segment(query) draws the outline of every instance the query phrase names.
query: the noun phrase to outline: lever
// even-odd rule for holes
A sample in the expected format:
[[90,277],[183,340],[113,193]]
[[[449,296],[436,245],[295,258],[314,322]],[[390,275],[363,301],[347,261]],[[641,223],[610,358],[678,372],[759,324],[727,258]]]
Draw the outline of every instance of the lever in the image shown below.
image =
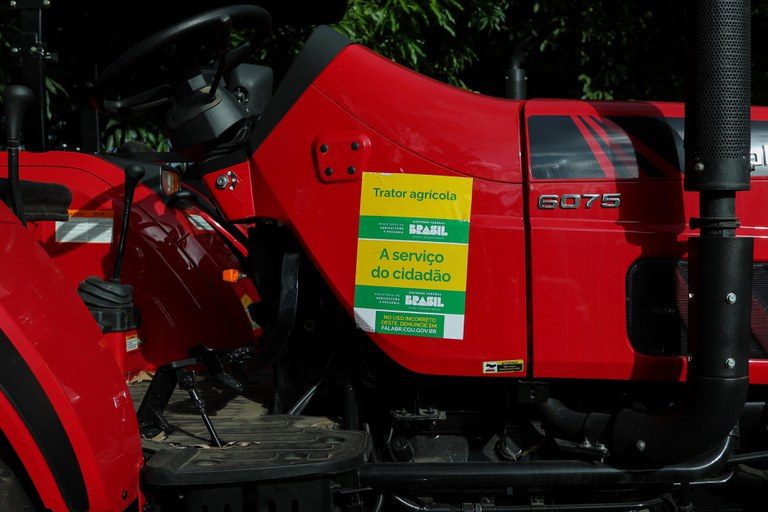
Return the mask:
[[125,250],[130,214],[133,200],[136,187],[145,174],[144,168],[138,164],[129,164],[125,170],[125,183],[124,204],[122,222],[120,230],[115,261],[113,280],[119,282],[123,258]]
[[230,34],[232,23],[230,16],[226,15],[222,15],[218,20],[218,28],[221,32],[222,37],[221,42],[220,55],[216,73],[213,79],[209,93],[205,101],[207,103],[213,101],[226,67],[227,60],[226,57],[230,42]]
[[177,377],[180,388],[188,392],[195,408],[197,409],[210,436],[210,445],[217,447],[223,447],[224,444],[218,435],[206,410],[206,405],[197,388],[195,374],[194,370],[188,370],[179,369],[177,372]]
[[6,126],[6,133],[8,161],[9,196],[11,209],[23,224],[27,224],[23,206],[23,202],[20,185],[19,162],[19,156],[21,141],[21,129],[25,112],[34,99],[34,92],[25,86],[13,85],[7,87],[3,95],[3,104]]

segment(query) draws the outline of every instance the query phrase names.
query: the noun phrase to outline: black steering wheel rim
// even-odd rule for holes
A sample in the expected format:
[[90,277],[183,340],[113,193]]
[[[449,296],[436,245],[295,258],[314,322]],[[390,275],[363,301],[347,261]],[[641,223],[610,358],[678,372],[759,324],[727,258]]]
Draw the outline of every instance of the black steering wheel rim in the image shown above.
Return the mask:
[[260,36],[266,36],[271,30],[272,22],[270,14],[263,8],[253,5],[233,5],[214,9],[186,19],[159,31],[141,41],[125,52],[112,62],[97,79],[94,85],[94,89],[97,94],[129,69],[148,56],[173,43],[191,33],[208,27],[213,28],[219,23],[222,18],[227,16],[234,20],[253,17],[261,26],[252,40],[245,43],[239,48],[252,43]]

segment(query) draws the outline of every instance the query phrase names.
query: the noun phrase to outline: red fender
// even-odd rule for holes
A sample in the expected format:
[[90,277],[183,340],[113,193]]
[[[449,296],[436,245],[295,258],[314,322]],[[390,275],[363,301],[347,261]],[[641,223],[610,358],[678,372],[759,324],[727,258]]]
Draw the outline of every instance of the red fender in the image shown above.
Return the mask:
[[0,255],[7,271],[0,274],[0,407],[1,428],[33,481],[45,505],[55,510],[123,510],[139,497],[139,469],[143,461],[137,423],[128,390],[100,331],[74,289],[31,236],[4,204],[0,204]]

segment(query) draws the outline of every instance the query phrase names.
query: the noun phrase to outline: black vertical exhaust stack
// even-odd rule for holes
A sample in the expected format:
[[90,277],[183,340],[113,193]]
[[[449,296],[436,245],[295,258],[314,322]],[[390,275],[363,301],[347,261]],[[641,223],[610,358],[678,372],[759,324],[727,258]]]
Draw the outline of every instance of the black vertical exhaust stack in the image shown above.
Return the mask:
[[613,444],[617,453],[635,452],[636,457],[662,463],[676,462],[701,455],[720,446],[736,424],[747,397],[753,251],[753,239],[734,236],[739,223],[735,206],[736,192],[750,189],[750,77],[750,0],[687,0],[687,51],[685,139],[685,190],[699,192],[700,215],[690,221],[692,229],[700,229],[700,235],[689,237],[690,298],[689,303],[689,325],[690,355],[684,394],[673,408],[657,415],[631,409],[623,411],[615,417]]
[[[739,224],[735,209],[736,192],[750,189],[750,154],[751,40],[749,0],[688,0],[696,8],[691,13],[687,29],[689,48],[686,90],[685,145],[685,190],[700,192],[700,217],[691,220],[691,227],[700,229],[700,236],[689,238],[690,292],[690,338],[693,345],[688,378],[698,382],[698,386],[720,388],[722,399],[707,412],[729,418],[733,424],[743,408],[748,388],[748,365],[752,292],[753,238],[735,237],[735,230]],[[722,430],[711,434],[724,435],[727,425],[722,425]]]

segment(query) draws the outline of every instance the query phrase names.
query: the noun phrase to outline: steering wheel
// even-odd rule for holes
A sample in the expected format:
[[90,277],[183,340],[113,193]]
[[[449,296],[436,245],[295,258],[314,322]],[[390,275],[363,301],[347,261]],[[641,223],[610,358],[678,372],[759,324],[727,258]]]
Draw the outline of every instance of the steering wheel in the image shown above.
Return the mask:
[[[168,104],[173,90],[170,84],[164,84],[150,88],[122,99],[108,99],[101,97],[101,92],[110,84],[115,82],[144,59],[149,56],[196,32],[206,30],[215,30],[220,36],[220,55],[217,77],[227,73],[260,48],[271,31],[272,21],[268,12],[260,7],[252,5],[235,5],[211,10],[179,22],[143,40],[121,55],[107,67],[94,84],[95,100],[96,108],[107,113],[140,112]],[[250,40],[228,52],[230,28],[234,20],[252,20],[256,26],[255,34]]]

